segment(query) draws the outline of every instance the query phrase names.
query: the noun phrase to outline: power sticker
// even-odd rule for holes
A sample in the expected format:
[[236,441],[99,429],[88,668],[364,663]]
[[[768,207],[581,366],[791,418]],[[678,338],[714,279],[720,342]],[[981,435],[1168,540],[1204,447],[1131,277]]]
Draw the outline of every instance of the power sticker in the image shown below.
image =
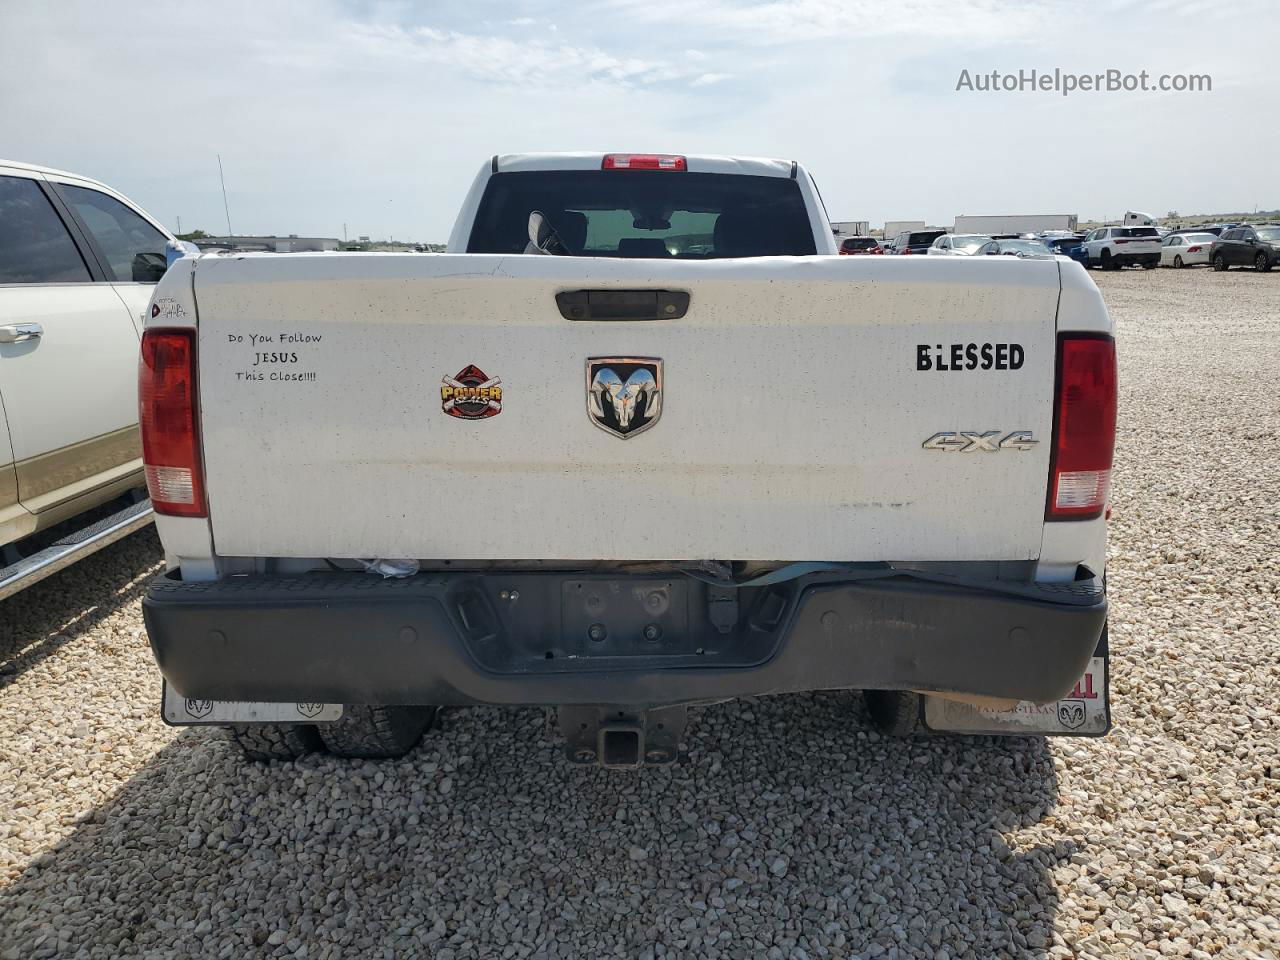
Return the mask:
[[443,411],[451,416],[471,420],[482,419],[495,416],[502,411],[502,394],[501,381],[498,377],[491,378],[474,365],[468,365],[454,377],[443,376],[441,392]]

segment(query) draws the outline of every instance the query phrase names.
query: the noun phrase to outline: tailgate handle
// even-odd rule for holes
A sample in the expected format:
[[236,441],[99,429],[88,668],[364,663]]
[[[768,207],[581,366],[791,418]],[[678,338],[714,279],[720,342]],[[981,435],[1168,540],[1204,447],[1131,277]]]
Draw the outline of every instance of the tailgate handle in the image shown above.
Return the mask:
[[562,291],[555,296],[562,316],[569,320],[624,321],[642,321],[666,319],[678,319],[684,317],[689,306],[690,294],[684,291],[654,290],[601,289],[593,290]]

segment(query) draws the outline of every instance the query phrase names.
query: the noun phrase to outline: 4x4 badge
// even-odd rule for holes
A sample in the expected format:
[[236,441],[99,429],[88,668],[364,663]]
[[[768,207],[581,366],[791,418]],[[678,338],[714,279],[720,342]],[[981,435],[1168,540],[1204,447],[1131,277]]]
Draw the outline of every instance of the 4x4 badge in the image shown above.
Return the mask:
[[628,439],[652,427],[661,416],[663,383],[663,360],[655,358],[614,357],[610,358],[588,358],[586,368],[587,408],[590,419],[596,426],[619,438]]
[[936,433],[921,444],[924,449],[945,452],[996,452],[1003,450],[1028,451],[1038,444],[1031,431],[1013,431],[1002,437],[1005,431],[997,430],[985,431],[949,431]]

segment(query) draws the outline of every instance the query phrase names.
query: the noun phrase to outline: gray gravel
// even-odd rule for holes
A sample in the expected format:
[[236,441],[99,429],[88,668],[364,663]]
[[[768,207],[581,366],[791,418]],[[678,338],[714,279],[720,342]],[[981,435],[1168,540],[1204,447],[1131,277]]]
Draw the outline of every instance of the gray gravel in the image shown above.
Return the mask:
[[406,762],[344,763],[320,757],[275,767],[246,763],[213,731],[173,731],[158,721],[158,680],[141,630],[139,585],[160,560],[153,532],[138,535],[0,606],[0,957],[559,957],[696,958],[1276,957],[1280,947],[1280,866],[1277,835],[1280,788],[1280,550],[1280,276],[1195,271],[1096,275],[1120,325],[1123,414],[1111,558],[1114,731],[1105,741],[964,740],[884,741],[869,731],[858,694],[824,694],[732,703],[696,712],[689,729],[689,764],[634,776],[565,765],[541,711],[455,710]]

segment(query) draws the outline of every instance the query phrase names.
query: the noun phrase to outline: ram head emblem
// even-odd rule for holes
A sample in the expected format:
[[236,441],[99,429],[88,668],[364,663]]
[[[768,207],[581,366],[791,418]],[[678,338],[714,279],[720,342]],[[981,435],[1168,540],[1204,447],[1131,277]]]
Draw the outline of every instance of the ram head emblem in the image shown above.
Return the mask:
[[1058,719],[1061,725],[1069,729],[1074,729],[1080,727],[1086,719],[1086,706],[1083,700],[1063,700],[1058,702]]
[[614,358],[593,358],[588,361],[588,411],[593,423],[612,434],[625,439],[644,431],[653,425],[661,415],[662,395],[662,361],[657,359]]

